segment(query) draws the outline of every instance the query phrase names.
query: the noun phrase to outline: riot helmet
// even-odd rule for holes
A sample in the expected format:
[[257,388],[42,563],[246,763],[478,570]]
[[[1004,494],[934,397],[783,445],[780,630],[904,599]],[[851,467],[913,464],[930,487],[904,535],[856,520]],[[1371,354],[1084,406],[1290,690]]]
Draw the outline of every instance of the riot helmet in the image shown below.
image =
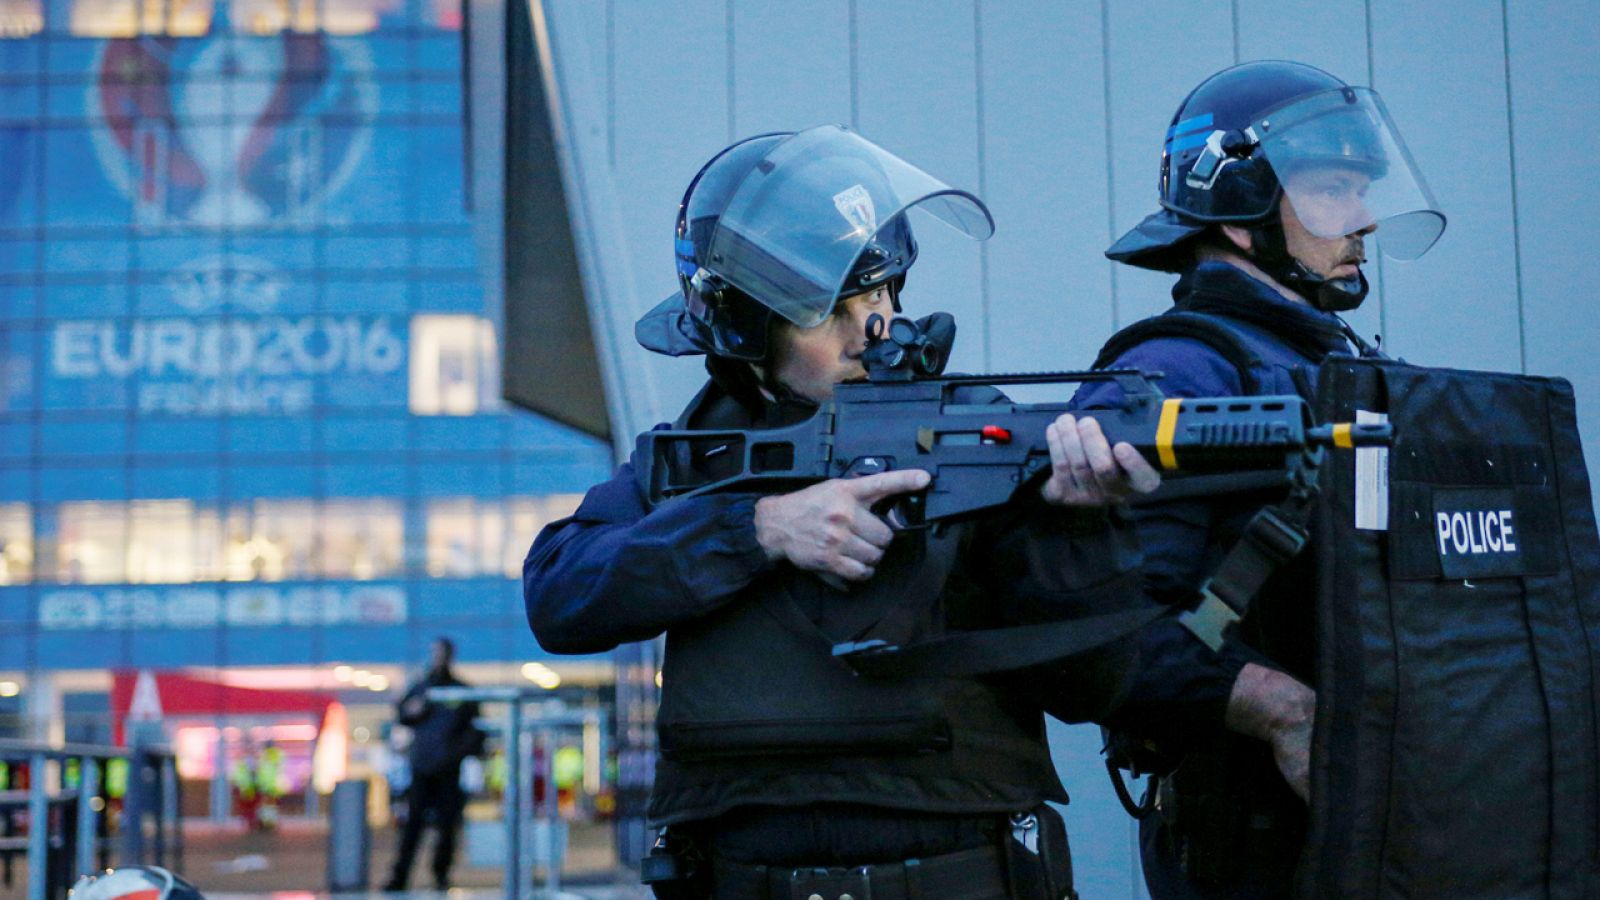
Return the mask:
[[1379,225],[1375,240],[1386,254],[1399,259],[1416,259],[1435,244],[1446,222],[1376,90],[1351,85],[1316,67],[1285,61],[1259,61],[1234,66],[1205,79],[1180,105],[1165,136],[1160,175],[1161,210],[1145,219],[1106,251],[1108,258],[1142,267],[1181,273],[1192,263],[1194,239],[1216,224],[1234,224],[1251,231],[1251,258],[1262,270],[1322,310],[1347,310],[1359,305],[1368,290],[1364,275],[1324,279],[1288,253],[1278,201],[1286,196],[1300,223],[1316,237],[1339,238]]
[[898,292],[919,251],[907,214],[915,206],[976,240],[992,235],[993,221],[981,199],[950,186],[842,126],[828,125],[793,133],[763,134],[737,142],[712,158],[693,178],[680,204],[674,233],[678,290],[636,323],[635,336],[645,348],[675,356],[705,353],[717,357],[759,363],[767,359],[771,326],[780,319],[805,329],[825,322],[840,299],[888,285],[899,309]]
[[204,900],[203,896],[193,884],[165,869],[157,866],[135,865],[121,867],[83,876],[67,893],[68,900]]

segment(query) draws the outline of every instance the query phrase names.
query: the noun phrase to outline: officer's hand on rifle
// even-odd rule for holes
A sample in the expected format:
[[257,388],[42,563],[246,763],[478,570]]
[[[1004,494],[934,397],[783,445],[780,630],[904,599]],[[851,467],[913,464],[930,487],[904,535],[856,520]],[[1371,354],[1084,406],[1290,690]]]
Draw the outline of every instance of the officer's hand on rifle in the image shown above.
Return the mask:
[[756,538],[771,560],[786,559],[798,568],[851,581],[863,581],[871,577],[893,537],[893,530],[872,511],[872,506],[893,495],[919,490],[927,486],[932,476],[924,470],[906,469],[847,479],[830,479],[789,494],[764,497],[755,506]]
[[1052,464],[1051,476],[1041,487],[1041,494],[1048,503],[1065,506],[1101,506],[1122,501],[1137,493],[1149,493],[1159,486],[1162,477],[1130,444],[1123,442],[1113,447],[1109,445],[1098,423],[1090,417],[1078,418],[1065,413],[1046,428]]

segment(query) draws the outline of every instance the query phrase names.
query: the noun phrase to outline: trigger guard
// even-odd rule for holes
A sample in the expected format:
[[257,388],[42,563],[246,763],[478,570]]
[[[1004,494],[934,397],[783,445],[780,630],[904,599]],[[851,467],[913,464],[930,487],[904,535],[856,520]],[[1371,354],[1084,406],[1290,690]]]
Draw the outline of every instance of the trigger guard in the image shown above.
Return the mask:
[[873,511],[896,533],[920,530],[928,527],[926,522],[919,516],[908,518],[902,509],[913,503],[920,503],[926,495],[926,489],[917,492],[899,495],[885,500]]

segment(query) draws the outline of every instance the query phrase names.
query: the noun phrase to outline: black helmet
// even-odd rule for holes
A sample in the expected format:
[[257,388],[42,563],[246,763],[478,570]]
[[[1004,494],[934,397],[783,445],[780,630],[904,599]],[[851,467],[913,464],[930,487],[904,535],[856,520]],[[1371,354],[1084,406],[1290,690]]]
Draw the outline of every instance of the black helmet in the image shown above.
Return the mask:
[[648,349],[674,356],[700,353],[760,363],[768,353],[768,334],[775,314],[803,328],[825,321],[839,299],[890,284],[898,311],[898,290],[919,251],[905,211],[918,204],[956,228],[982,240],[994,230],[987,210],[976,197],[950,187],[841,126],[823,126],[796,133],[770,133],[747,138],[721,151],[699,171],[684,194],[677,217],[675,251],[679,288],[636,324],[636,338]]
[[[1433,246],[1445,222],[1376,91],[1350,85],[1316,67],[1285,61],[1259,61],[1234,66],[1205,79],[1179,106],[1166,135],[1160,174],[1161,211],[1146,218],[1105,252],[1109,258],[1141,267],[1181,273],[1193,263],[1192,239],[1217,222],[1252,228],[1255,262],[1276,279],[1301,293],[1321,308],[1354,308],[1365,294],[1365,278],[1323,280],[1286,254],[1278,201],[1286,192],[1303,225],[1323,237],[1345,236],[1380,222],[1379,244],[1391,257],[1414,259]],[[1328,173],[1339,173],[1340,186],[1327,185]]]

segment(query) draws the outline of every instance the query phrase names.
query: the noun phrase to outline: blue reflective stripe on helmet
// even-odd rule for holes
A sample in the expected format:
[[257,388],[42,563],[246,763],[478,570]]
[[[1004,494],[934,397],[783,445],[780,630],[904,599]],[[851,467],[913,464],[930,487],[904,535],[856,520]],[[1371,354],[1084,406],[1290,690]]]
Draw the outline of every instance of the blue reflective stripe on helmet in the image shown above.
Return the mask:
[[1191,148],[1204,145],[1212,132],[1208,131],[1199,131],[1188,135],[1169,140],[1167,151],[1172,154],[1177,154]]
[[687,278],[692,278],[698,270],[699,266],[695,259],[695,246],[693,240],[685,238],[677,238],[675,242],[676,258],[676,267],[679,274]]
[[1213,113],[1206,113],[1177,123],[1170,128],[1165,137],[1169,143],[1174,136],[1200,129],[1210,129],[1213,123]]

